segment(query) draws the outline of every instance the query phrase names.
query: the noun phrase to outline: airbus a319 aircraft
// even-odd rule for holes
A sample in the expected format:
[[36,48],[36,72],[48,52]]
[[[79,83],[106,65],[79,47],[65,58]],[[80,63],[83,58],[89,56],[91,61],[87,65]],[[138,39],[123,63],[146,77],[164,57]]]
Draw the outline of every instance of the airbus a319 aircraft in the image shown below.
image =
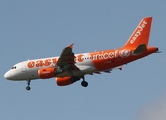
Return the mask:
[[64,48],[60,56],[58,57],[52,57],[39,59],[29,60],[18,63],[11,68],[13,69],[11,69],[5,73],[4,77],[9,80],[19,81],[26,80],[28,85],[25,89],[30,90],[30,84],[31,80],[40,79],[46,79],[55,77],[57,85],[60,86],[64,86],[69,85],[73,83],[82,79],[81,85],[84,87],[88,87],[88,82],[85,81],[85,77],[84,76],[88,74],[92,75],[95,73],[99,74],[102,72],[110,73],[112,69],[117,68],[121,69],[122,65],[123,65],[136,60],[144,57],[150,54],[154,53],[158,51],[158,47],[148,46],[149,37],[152,19],[152,17],[146,17],[148,18],[143,18],[129,39],[124,46],[118,49],[110,50],[97,51],[93,52],[77,54],[74,54],[72,50],[73,46],[73,44],[69,46]]

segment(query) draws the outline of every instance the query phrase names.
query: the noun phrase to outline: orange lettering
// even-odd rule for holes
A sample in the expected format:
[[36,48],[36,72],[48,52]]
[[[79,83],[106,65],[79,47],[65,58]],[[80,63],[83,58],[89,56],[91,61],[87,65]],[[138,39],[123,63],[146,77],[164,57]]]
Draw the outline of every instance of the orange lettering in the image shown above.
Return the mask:
[[43,65],[48,66],[52,63],[50,63],[51,60],[50,59],[46,59],[45,62],[46,63]]
[[37,62],[36,60],[36,67],[42,67],[43,65],[43,61],[42,60],[38,60]]
[[37,67],[50,66],[53,61],[53,64],[56,64],[57,63],[57,59],[55,58],[51,58],[53,59],[47,59],[43,61],[44,60],[32,61],[28,62],[27,66],[29,67],[27,68],[34,68],[36,66]]
[[35,64],[35,62],[34,61],[30,61],[30,63],[29,61],[27,65],[28,67],[29,68],[33,68]]
[[52,60],[55,65],[57,61],[57,60],[58,59],[54,58]]
[[81,54],[77,56],[79,62],[83,62],[83,61],[82,57],[85,56]]

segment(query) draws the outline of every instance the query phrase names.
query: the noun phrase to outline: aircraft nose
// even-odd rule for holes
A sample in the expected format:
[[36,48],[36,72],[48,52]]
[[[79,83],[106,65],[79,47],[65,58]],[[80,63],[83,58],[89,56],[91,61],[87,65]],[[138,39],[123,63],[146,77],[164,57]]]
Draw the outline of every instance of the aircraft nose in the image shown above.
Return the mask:
[[8,72],[10,71],[6,72],[4,75],[4,78],[10,80],[11,76],[12,75]]

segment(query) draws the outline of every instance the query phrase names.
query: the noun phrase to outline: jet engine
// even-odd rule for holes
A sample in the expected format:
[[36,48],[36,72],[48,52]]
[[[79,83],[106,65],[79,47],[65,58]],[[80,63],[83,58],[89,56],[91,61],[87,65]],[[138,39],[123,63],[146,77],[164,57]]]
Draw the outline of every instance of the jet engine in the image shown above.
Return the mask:
[[45,79],[49,78],[56,77],[56,75],[61,73],[64,72],[60,69],[56,68],[41,68],[43,69],[39,69],[38,72],[39,76],[41,79]]
[[81,79],[80,78],[80,77],[73,76],[70,76],[66,77],[56,77],[56,82],[58,86],[66,86],[71,84]]

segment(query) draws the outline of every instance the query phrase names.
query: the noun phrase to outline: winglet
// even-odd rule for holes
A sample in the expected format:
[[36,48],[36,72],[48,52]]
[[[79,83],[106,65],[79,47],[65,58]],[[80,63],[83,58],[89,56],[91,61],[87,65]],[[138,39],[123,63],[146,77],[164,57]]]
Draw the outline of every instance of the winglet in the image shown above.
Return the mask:
[[74,43],[70,45],[69,48],[71,48],[72,50]]

